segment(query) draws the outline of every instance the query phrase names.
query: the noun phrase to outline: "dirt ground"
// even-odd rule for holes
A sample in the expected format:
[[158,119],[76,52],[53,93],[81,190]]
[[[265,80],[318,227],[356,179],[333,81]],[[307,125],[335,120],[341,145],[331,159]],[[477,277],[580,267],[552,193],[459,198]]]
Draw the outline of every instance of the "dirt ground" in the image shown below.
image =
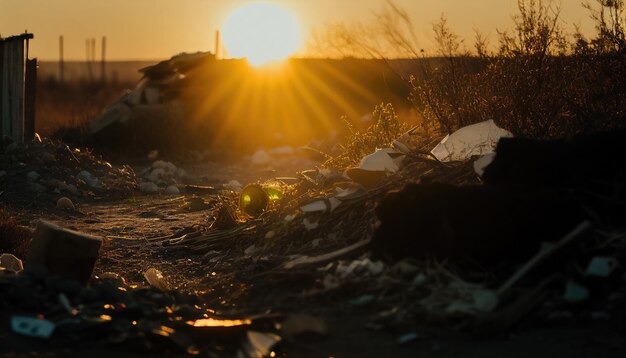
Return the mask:
[[[207,226],[215,212],[216,194],[200,195],[210,205],[204,210],[189,212],[180,209],[191,194],[177,196],[141,195],[118,201],[96,200],[79,204],[77,212],[69,212],[56,209],[29,209],[16,213],[20,223],[28,224],[35,219],[46,219],[64,227],[104,237],[104,243],[93,275],[99,276],[107,272],[114,272],[124,277],[129,285],[146,286],[143,272],[152,267],[162,271],[172,289],[200,296],[207,306],[222,314],[255,314],[264,312],[303,313],[312,314],[325,320],[329,328],[329,334],[325,338],[301,342],[287,342],[284,351],[290,357],[573,357],[624,357],[626,346],[620,328],[606,321],[569,321],[537,324],[528,319],[512,330],[492,337],[476,339],[450,328],[431,328],[428,322],[414,322],[420,332],[415,339],[403,344],[397,342],[404,332],[372,327],[367,324],[378,313],[376,307],[353,307],[341,301],[340,292],[311,296],[302,295],[299,280],[308,280],[305,274],[280,281],[253,274],[266,264],[236,250],[228,250],[201,255],[183,250],[172,250],[163,246],[159,239],[193,226]],[[202,184],[218,187],[232,179],[246,183],[278,176],[289,176],[316,164],[308,161],[286,161],[282,166],[261,169],[244,164],[228,166],[205,164],[187,167],[188,172]],[[114,354],[121,357],[135,355],[110,347],[51,347],[42,342],[11,335],[0,338],[1,351],[9,352],[11,357],[39,355],[48,356],[109,356]]]

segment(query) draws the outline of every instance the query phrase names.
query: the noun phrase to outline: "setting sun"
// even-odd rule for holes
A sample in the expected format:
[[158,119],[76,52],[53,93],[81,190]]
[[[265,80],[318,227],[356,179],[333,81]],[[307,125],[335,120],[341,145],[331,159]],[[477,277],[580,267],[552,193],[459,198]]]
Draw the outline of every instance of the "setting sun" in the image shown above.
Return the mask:
[[284,8],[270,3],[259,2],[242,6],[231,13],[224,23],[222,29],[222,36],[225,48],[232,57],[245,57],[252,65],[259,66],[274,61],[283,60],[297,51],[300,47],[302,42],[300,26],[294,15]]

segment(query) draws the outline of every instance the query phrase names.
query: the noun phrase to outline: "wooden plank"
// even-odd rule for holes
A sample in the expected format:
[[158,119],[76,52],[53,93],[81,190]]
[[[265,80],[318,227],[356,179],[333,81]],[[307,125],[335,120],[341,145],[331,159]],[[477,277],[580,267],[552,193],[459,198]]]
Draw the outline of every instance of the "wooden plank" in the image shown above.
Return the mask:
[[0,124],[2,127],[2,131],[3,135],[10,135],[10,119],[11,121],[10,112],[9,76],[9,59],[11,55],[10,47],[8,42],[2,42],[3,47],[2,66],[2,72],[0,75],[0,91],[2,95],[0,106],[1,117],[2,121]]
[[24,131],[23,136],[25,141],[29,141],[34,138],[35,130],[36,87],[37,79],[37,58],[33,59],[26,59],[25,83],[24,114]]
[[11,60],[12,71],[10,74],[12,79],[11,88],[12,110],[11,131],[13,139],[19,142],[23,142],[24,136],[23,132],[24,116],[24,54],[24,41],[17,41],[10,44],[14,47],[13,57]]
[[4,96],[3,83],[5,79],[3,68],[4,68],[4,47],[5,42],[0,40],[0,140],[4,135],[4,129],[3,131],[4,123],[4,117],[3,113],[4,111],[3,98]]

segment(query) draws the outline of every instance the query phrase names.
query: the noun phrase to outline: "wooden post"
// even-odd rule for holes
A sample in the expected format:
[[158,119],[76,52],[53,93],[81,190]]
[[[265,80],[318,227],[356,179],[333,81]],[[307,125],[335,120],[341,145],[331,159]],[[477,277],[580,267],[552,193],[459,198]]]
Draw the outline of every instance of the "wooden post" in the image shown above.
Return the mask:
[[91,55],[90,47],[91,43],[90,39],[86,39],[85,42],[86,56],[86,60],[87,76],[88,82],[91,82],[92,78],[92,69],[90,59],[90,53]]
[[26,58],[25,83],[24,112],[24,139],[27,141],[33,140],[35,132],[36,108],[36,94],[37,72],[37,58],[30,59]]
[[3,39],[0,39],[0,135],[5,135],[9,136],[18,142],[24,141],[25,99],[25,71],[26,59],[28,55],[28,40],[33,38],[32,34],[24,33],[24,34]]
[[59,38],[59,81],[64,84],[64,37],[61,35]]
[[106,81],[106,36],[102,36],[101,51],[101,81],[103,85]]

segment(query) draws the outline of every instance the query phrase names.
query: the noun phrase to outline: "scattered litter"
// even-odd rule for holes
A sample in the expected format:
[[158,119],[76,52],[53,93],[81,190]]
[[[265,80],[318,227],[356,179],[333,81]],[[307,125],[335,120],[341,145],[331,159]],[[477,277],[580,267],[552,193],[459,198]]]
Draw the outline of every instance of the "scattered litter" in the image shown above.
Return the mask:
[[414,332],[412,332],[404,334],[397,338],[397,343],[401,345],[404,344],[417,340],[419,337],[418,333]]
[[274,230],[271,230],[267,232],[264,237],[266,239],[271,239],[275,237],[276,233]]
[[12,330],[16,333],[23,335],[37,338],[48,339],[53,333],[56,327],[54,323],[48,320],[28,317],[22,316],[12,316],[11,320],[11,324]]
[[375,301],[376,296],[372,294],[366,294],[358,297],[349,301],[350,304],[354,306],[365,306]]
[[496,156],[496,153],[490,153],[481,157],[475,161],[473,166],[474,168],[475,173],[481,177],[482,177],[484,173],[487,166],[493,162]]
[[22,260],[11,254],[5,253],[3,253],[0,257],[0,267],[7,270],[15,272],[19,272],[23,271],[24,267],[23,266]]
[[159,290],[164,291],[168,291],[168,286],[166,281],[161,271],[154,268],[149,268],[143,275],[147,282],[153,287]]
[[360,162],[359,167],[361,169],[369,171],[379,171],[395,173],[400,169],[399,164],[404,157],[401,153],[394,149],[390,148],[385,148],[381,149],[378,149],[373,153],[364,157]]
[[459,300],[451,302],[447,309],[448,313],[453,313],[458,312],[470,314],[490,312],[496,308],[498,304],[498,296],[495,291],[478,288],[476,289],[470,289],[471,294],[469,296],[467,300]]
[[316,229],[319,227],[319,222],[317,221],[312,221],[307,218],[304,218],[303,220],[303,224],[306,230],[309,231]]
[[265,211],[269,203],[270,199],[267,193],[261,185],[254,184],[250,184],[241,191],[239,205],[241,210],[245,213],[249,215],[254,217],[259,215]]
[[228,190],[233,190],[231,191],[239,192],[241,191],[243,187],[241,183],[239,181],[235,180],[232,180],[227,183],[223,184],[223,187]]
[[588,288],[577,283],[572,280],[568,280],[563,297],[567,302],[574,303],[579,303],[584,301],[588,299],[590,293]]
[[247,331],[247,340],[244,346],[247,356],[251,358],[261,358],[270,356],[273,347],[281,341],[281,337],[275,334],[271,333],[265,333],[253,331]]
[[306,213],[321,212],[331,212],[337,208],[341,204],[340,200],[334,197],[330,197],[332,198],[316,199],[311,202],[300,207],[301,210]]
[[84,181],[89,187],[96,188],[100,187],[100,181],[96,178],[93,177],[91,173],[85,170],[82,171],[77,174],[77,178]]
[[439,161],[444,162],[469,160],[473,155],[483,155],[494,152],[496,146],[501,137],[512,137],[512,133],[501,128],[496,125],[492,119],[482,122],[464,127],[451,134],[447,135],[431,152]]
[[51,274],[78,281],[85,284],[90,278],[94,268],[102,242],[102,238],[71,230],[65,229],[46,221],[40,220],[37,224],[33,239],[31,243],[27,254],[26,261],[27,268],[34,267],[43,267]]
[[586,275],[591,276],[601,277],[605,278],[610,276],[613,271],[618,267],[619,263],[616,259],[609,257],[599,257],[597,256],[592,258],[586,270]]

